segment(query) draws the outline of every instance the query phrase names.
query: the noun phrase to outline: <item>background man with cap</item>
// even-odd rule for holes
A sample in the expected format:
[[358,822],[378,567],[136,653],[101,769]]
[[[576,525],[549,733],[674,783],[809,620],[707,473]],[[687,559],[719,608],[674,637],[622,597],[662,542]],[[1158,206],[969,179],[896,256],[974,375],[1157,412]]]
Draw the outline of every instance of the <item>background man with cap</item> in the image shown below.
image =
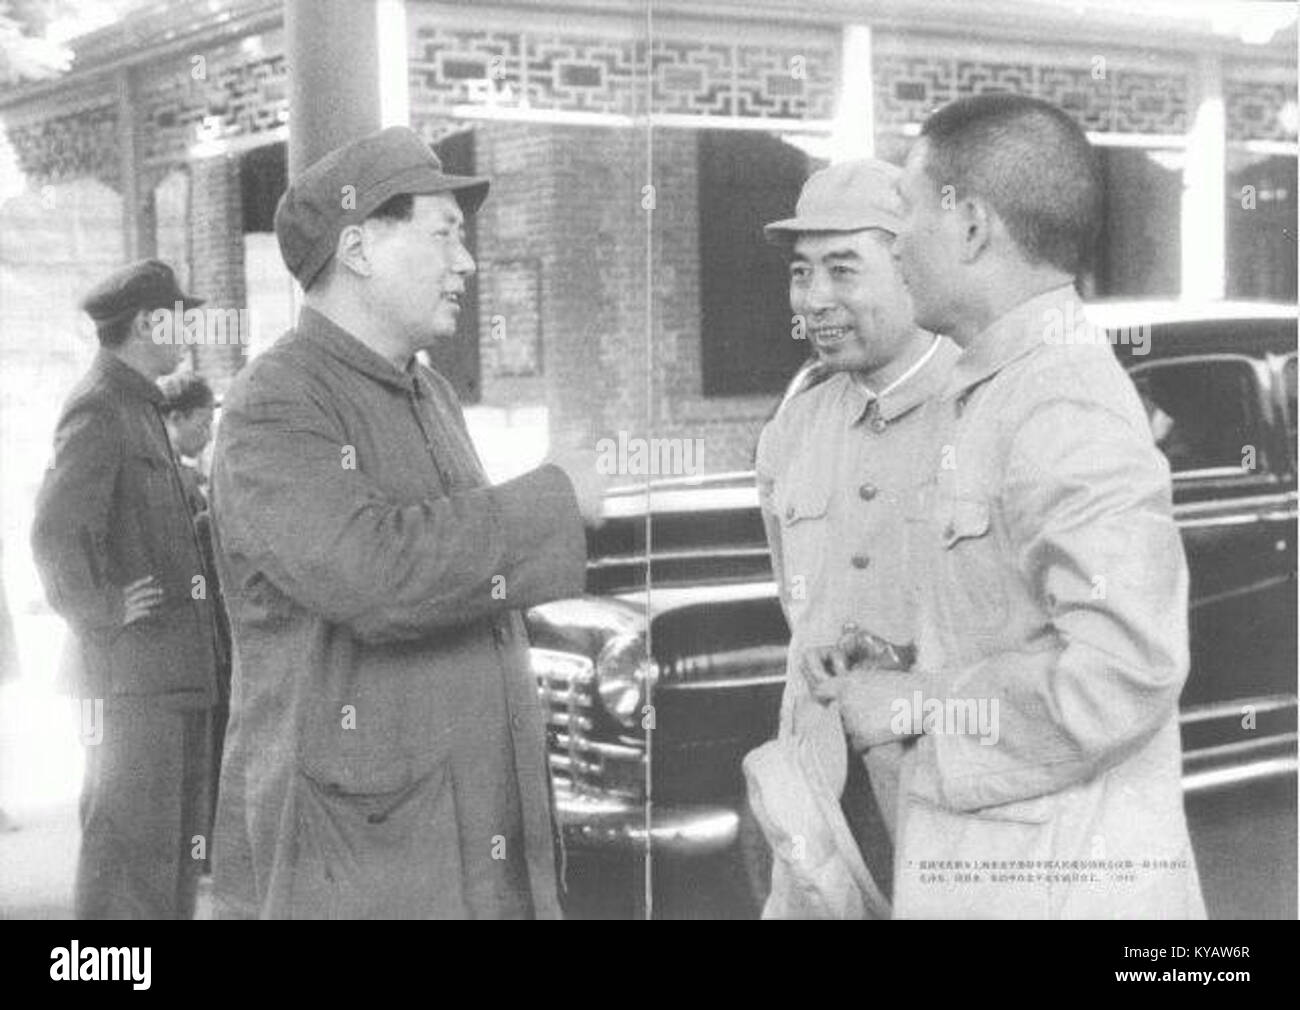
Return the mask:
[[226,397],[211,476],[221,578],[236,645],[230,721],[221,781],[214,869],[218,915],[275,917],[557,917],[559,912],[544,729],[519,609],[583,591],[585,562],[582,516],[595,517],[600,496],[594,453],[561,459],[499,486],[488,486],[448,381],[414,360],[415,351],[454,336],[466,279],[476,268],[463,243],[463,220],[486,196],[486,180],[445,175],[434,153],[408,128],[389,128],[331,152],[295,179],[277,207],[276,230],[284,260],[306,291],[298,326],[241,373]]
[[57,424],[53,461],[37,498],[32,536],[34,554],[50,605],[68,621],[80,655],[74,694],[82,700],[86,768],[80,810],[82,833],[74,907],[79,918],[190,918],[209,828],[210,709],[215,699],[216,642],[211,598],[202,579],[205,568],[162,414],[163,395],[154,380],[177,366],[184,347],[152,339],[158,314],[196,307],[203,301],[181,293],[169,266],[150,259],[130,265],[107,278],[86,297],[82,306],[94,321],[101,347],[91,369],[70,395]]
[[[867,159],[833,165],[807,179],[793,218],[767,225],[766,235],[790,251],[790,306],[828,379],[791,397],[761,433],[756,462],[760,498],[780,594],[792,633],[780,733],[792,732],[792,712],[810,693],[840,695],[846,726],[853,731],[853,699],[861,674],[835,681],[815,653],[804,663],[807,650],[832,647],[843,635],[861,631],[901,644],[914,640],[914,603],[903,558],[904,499],[921,445],[920,406],[942,386],[957,352],[947,340],[919,328],[913,321],[912,303],[892,261],[890,247],[901,219],[894,186],[900,170],[884,162]],[[864,758],[871,785],[863,781],[861,762],[851,760],[845,808],[873,877],[887,892],[891,875],[891,842],[899,746],[871,749]],[[860,751],[866,743],[850,734],[850,742]]]
[[205,564],[208,597],[212,601],[218,639],[221,646],[216,674],[217,700],[212,709],[212,764],[210,778],[210,806],[215,813],[219,772],[229,708],[230,674],[230,633],[215,563],[211,517],[208,501],[207,478],[200,461],[210,444],[215,401],[212,389],[202,377],[192,372],[177,372],[160,378],[158,384],[165,397],[162,411],[171,443],[178,459],[178,472],[181,477]]

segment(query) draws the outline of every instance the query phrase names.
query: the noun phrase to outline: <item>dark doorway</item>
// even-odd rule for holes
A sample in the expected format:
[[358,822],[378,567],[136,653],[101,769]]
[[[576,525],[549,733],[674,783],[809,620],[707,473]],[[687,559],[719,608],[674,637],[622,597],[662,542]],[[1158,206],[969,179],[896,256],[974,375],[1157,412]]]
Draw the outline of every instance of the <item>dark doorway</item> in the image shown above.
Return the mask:
[[779,394],[809,354],[807,341],[793,339],[787,262],[781,250],[765,241],[762,225],[793,215],[800,190],[809,173],[816,168],[805,153],[773,135],[739,131],[701,131],[698,147],[703,391],[705,396]]
[[1297,162],[1295,156],[1259,155],[1243,151],[1229,150],[1226,192],[1226,294],[1228,298],[1260,299],[1294,302],[1297,294]]
[[274,232],[274,215],[279,199],[287,187],[287,144],[275,143],[246,151],[240,158],[240,180],[242,211],[242,228],[244,232]]
[[1096,290],[1089,293],[1102,297],[1178,297],[1181,285],[1181,203],[1183,176],[1180,164],[1183,154],[1178,151],[1152,151],[1134,148],[1104,147],[1097,149],[1105,183],[1106,211],[1094,258]]

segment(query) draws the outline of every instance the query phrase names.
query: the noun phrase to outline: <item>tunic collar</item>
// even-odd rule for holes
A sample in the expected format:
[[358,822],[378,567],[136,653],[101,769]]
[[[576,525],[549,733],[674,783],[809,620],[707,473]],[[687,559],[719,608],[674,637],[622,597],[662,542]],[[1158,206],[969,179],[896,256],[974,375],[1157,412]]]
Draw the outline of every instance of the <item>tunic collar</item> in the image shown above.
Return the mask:
[[958,398],[973,386],[991,377],[1013,361],[1046,343],[1053,319],[1068,311],[1066,306],[1071,304],[1077,317],[1082,318],[1082,306],[1072,284],[1067,284],[1032,297],[1010,310],[974,338],[957,360],[943,395],[945,399]]
[[350,333],[323,314],[309,307],[303,307],[300,312],[297,330],[299,336],[311,341],[335,358],[357,371],[385,384],[409,393],[417,391],[414,376],[416,361],[413,355],[408,371],[398,370],[392,363],[364,344]]
[[942,364],[953,357],[954,350],[943,337],[936,336],[927,350],[911,368],[877,395],[847,373],[842,373],[842,396],[852,423],[859,423],[867,416],[891,422],[907,413],[932,396],[942,385],[947,373]]
[[165,397],[158,385],[143,374],[124,362],[108,349],[101,347],[94,360],[93,368],[104,380],[123,394],[146,401],[160,407],[165,403]]

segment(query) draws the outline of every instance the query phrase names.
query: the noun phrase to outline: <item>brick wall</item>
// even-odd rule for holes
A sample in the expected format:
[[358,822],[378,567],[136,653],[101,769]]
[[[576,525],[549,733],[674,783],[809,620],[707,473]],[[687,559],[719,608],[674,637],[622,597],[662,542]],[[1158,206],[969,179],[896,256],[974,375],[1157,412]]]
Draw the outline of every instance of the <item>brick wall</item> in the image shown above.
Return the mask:
[[[705,439],[704,468],[711,471],[748,468],[761,422],[772,405],[763,400],[705,400],[701,394],[701,334],[696,133],[685,130],[657,130],[653,139],[653,181],[646,174],[647,136],[641,129],[484,122],[476,126],[476,171],[492,177],[492,191],[477,220],[484,404],[547,405],[553,445],[616,436],[621,429],[634,436]],[[504,323],[505,341],[539,339],[540,376],[531,378],[497,374],[503,360],[507,371],[527,355],[519,348],[503,350],[492,329],[494,316]],[[653,214],[642,208],[643,186],[652,181],[656,188]],[[654,242],[647,275],[647,231]],[[647,304],[653,314],[647,331]]]
[[777,397],[704,397],[702,391],[702,347],[703,343],[699,251],[700,207],[698,173],[698,131],[686,129],[657,129],[654,135],[654,166],[658,205],[652,220],[654,248],[652,337],[655,363],[653,417],[654,437],[704,439],[703,471],[717,472],[750,468],[760,428]]
[[177,168],[168,173],[155,187],[153,194],[157,257],[171,265],[183,289],[188,290],[190,286],[189,210],[190,198],[190,175],[187,169]]
[[489,196],[477,215],[481,385],[481,403],[492,406],[537,406],[546,402],[542,309],[546,301],[546,262],[552,259],[552,178],[544,167],[549,163],[550,139],[547,130],[523,124],[493,123],[475,127],[475,173],[492,177]]

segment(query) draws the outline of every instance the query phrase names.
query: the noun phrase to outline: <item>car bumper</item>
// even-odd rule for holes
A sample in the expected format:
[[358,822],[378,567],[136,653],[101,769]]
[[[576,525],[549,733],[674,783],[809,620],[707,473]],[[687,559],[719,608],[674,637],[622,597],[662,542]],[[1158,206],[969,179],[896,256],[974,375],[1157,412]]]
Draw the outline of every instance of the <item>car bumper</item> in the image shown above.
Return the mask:
[[[647,814],[645,803],[604,795],[580,795],[557,788],[556,807],[567,848],[582,850],[639,852],[645,850],[647,841]],[[668,805],[655,803],[652,808],[648,830],[650,845],[654,853],[682,857],[708,856],[731,847],[738,837],[739,815],[735,808],[721,804]]]

